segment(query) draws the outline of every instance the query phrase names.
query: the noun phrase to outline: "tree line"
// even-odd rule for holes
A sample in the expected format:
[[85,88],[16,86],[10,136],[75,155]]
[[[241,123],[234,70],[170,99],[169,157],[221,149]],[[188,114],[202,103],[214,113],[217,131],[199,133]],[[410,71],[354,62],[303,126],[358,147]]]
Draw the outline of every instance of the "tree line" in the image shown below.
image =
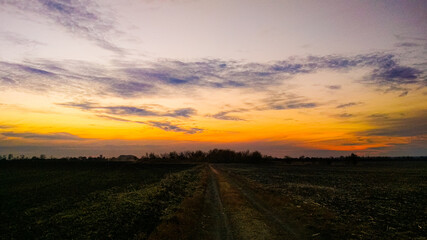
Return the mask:
[[340,164],[355,165],[360,162],[369,161],[423,161],[427,160],[427,157],[362,157],[352,153],[348,156],[332,157],[308,157],[302,156],[295,158],[296,157],[285,156],[281,158],[263,155],[258,151],[236,151],[228,149],[213,149],[206,152],[200,150],[196,151],[173,152],[159,154],[155,153],[147,153],[140,157],[132,155],[121,155],[117,157],[107,158],[102,155],[95,157],[90,156],[68,157],[58,158],[50,157],[48,158],[44,153],[39,156],[34,156],[30,158],[23,155],[15,156],[11,154],[5,155],[0,155],[0,161],[13,160],[48,160],[87,161],[124,161],[147,162],[177,162],[198,162],[221,163],[256,163],[279,162],[286,164],[311,164],[330,165],[339,163]]

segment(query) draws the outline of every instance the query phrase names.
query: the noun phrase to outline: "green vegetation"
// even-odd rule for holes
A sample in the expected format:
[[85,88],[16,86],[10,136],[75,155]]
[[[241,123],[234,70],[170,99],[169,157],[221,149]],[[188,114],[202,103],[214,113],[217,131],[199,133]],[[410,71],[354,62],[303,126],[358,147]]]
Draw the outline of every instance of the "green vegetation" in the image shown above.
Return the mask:
[[145,239],[163,219],[171,216],[184,198],[191,194],[199,178],[198,169],[191,169],[192,165],[155,165],[122,163],[92,162],[23,162],[15,161],[1,163],[0,178],[1,218],[0,231],[2,239],[72,239]]
[[[204,217],[203,209],[207,207],[204,204],[208,181],[208,169],[206,166],[201,168],[199,182],[195,186],[194,190],[192,195],[183,200],[181,204],[177,208],[175,213],[164,217],[162,222],[150,236],[148,240],[173,239],[208,239],[209,236],[204,235],[200,230],[202,228],[201,223],[203,215]],[[208,235],[213,233],[209,232]]]

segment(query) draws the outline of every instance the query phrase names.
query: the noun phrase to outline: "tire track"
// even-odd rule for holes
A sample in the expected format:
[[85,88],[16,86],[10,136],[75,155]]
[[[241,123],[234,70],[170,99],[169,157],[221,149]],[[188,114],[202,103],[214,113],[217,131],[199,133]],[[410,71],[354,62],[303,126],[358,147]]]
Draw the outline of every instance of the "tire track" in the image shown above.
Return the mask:
[[211,171],[217,175],[221,175],[224,176],[228,183],[232,186],[239,191],[239,192],[248,202],[248,203],[262,215],[266,223],[274,226],[278,233],[286,239],[301,239],[301,236],[296,232],[284,221],[282,219],[279,215],[275,214],[272,209],[261,200],[256,195],[251,189],[236,179],[232,176],[216,169],[210,165]]
[[200,239],[227,240],[232,240],[233,238],[228,218],[225,212],[221,198],[219,192],[218,184],[211,167],[209,173],[209,178],[206,191],[204,206],[202,222],[201,221],[202,229]]

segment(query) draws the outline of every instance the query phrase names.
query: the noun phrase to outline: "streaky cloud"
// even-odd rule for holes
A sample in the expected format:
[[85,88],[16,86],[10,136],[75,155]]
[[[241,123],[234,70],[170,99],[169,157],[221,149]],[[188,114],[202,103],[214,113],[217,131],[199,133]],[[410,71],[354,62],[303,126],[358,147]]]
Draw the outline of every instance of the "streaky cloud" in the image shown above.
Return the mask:
[[156,111],[152,110],[147,107],[121,106],[101,106],[97,104],[90,102],[77,102],[79,103],[71,102],[66,103],[57,103],[57,105],[62,106],[76,108],[82,110],[90,111],[100,113],[104,113],[113,115],[124,116],[154,117],[169,117],[178,118],[180,117],[185,118],[189,118],[197,113],[196,109],[190,108],[182,108],[170,110],[164,112]]
[[401,97],[406,97],[404,96],[408,95],[409,92],[408,91],[404,91],[398,96]]
[[341,104],[335,107],[338,108],[345,108],[354,106],[362,104],[361,102],[348,102],[350,103]]
[[341,114],[335,115],[336,117],[341,118],[350,118],[354,116],[355,115],[347,113],[343,113]]
[[[324,69],[335,70],[348,70],[352,68],[356,68],[369,67],[373,69],[370,75],[366,77],[367,81],[383,85],[388,83],[399,84],[409,84],[418,83],[423,80],[421,75],[423,71],[413,67],[400,65],[393,54],[376,53],[352,56],[340,56],[332,55],[317,57],[319,56],[310,56],[306,58],[296,58],[288,60],[278,61],[269,64],[253,63],[248,63],[232,61],[228,62],[219,60],[206,60],[203,62],[186,62],[167,60],[155,63],[150,67],[127,66],[123,71],[134,80],[154,82],[174,86],[184,85],[191,86],[200,86],[216,88],[255,88],[261,86],[269,86],[279,84],[284,80],[298,74],[305,74]],[[340,85],[327,86],[331,89],[339,89]]]
[[100,114],[95,116],[110,120],[125,122],[128,122],[142,124],[161,129],[165,131],[177,132],[181,132],[187,134],[194,134],[198,133],[203,132],[203,129],[197,128],[183,128],[170,122],[166,121],[135,121],[122,118],[114,117]]
[[397,47],[416,47],[420,46],[420,44],[413,42],[401,42],[394,45]]
[[178,117],[182,117],[187,118],[191,117],[191,116],[196,114],[198,112],[195,109],[191,108],[179,108],[181,109],[176,109],[169,113],[167,113],[163,116]]
[[115,93],[117,95],[124,97],[132,97],[140,95],[142,93],[147,93],[151,92],[154,88],[154,86],[148,83],[144,83],[135,81],[118,81],[114,79],[113,80],[110,86],[108,86],[108,91]]
[[1,132],[2,135],[8,137],[20,138],[29,139],[50,140],[83,140],[84,138],[65,132],[60,132],[44,134],[29,132],[18,132],[9,131],[5,132]]
[[276,94],[278,95],[273,95],[268,98],[264,100],[264,105],[256,108],[259,110],[283,110],[296,109],[315,108],[319,106],[319,104],[314,102],[311,102],[304,98],[303,97],[292,94]]
[[210,117],[221,120],[234,121],[244,121],[246,120],[239,117],[228,115],[230,113],[237,112],[241,112],[241,110],[231,110],[229,111],[222,111],[212,115],[207,115]]
[[125,122],[134,122],[132,121],[127,119],[115,117],[110,116],[101,114],[97,114],[96,116],[100,118],[102,118],[110,120]]
[[[13,32],[7,31],[4,31],[0,32],[0,39],[4,40],[11,43],[16,44],[23,46],[29,46],[40,45],[44,45],[43,43],[30,39],[27,38],[19,34]],[[0,3],[1,5],[1,0]]]
[[[270,63],[245,63],[241,61],[226,61],[215,59],[207,59],[199,61],[187,62],[172,60],[165,60],[140,63],[130,63],[116,62],[113,68],[76,61],[60,61],[56,62],[39,60],[31,62],[15,63],[4,61],[0,61],[0,84],[14,85],[19,88],[23,87],[35,91],[44,91],[50,89],[89,94],[115,96],[123,98],[133,98],[145,95],[169,94],[178,88],[182,92],[191,91],[195,88],[216,89],[228,88],[233,89],[248,89],[254,91],[267,91],[268,87],[281,85],[289,79],[297,75],[311,73],[322,70],[347,71],[356,68],[366,68],[371,70],[360,82],[367,85],[386,87],[388,91],[410,91],[408,86],[416,84],[424,86],[427,84],[427,77],[423,68],[401,65],[394,54],[373,53],[364,55],[348,56],[311,56],[304,58],[291,58],[287,60]],[[275,108],[306,108],[315,107],[316,103],[292,104],[277,106]],[[341,85],[326,86],[333,90],[338,90]]]
[[197,128],[190,128],[188,129],[180,127],[177,125],[175,125],[167,121],[149,121],[148,124],[154,127],[156,127],[166,131],[178,132],[182,132],[188,134],[193,134],[203,132],[203,129]]
[[390,116],[388,114],[378,113],[374,113],[376,114],[372,114],[367,117],[370,119],[375,119],[373,120],[379,119],[381,120],[390,119]]
[[49,18],[66,29],[70,32],[79,36],[95,42],[101,48],[118,53],[122,53],[125,51],[106,39],[107,35],[115,31],[113,17],[111,16],[107,16],[99,11],[100,7],[93,1],[81,0],[12,0],[1,0],[0,4],[5,5],[13,6],[21,10],[33,12],[45,17]]
[[370,115],[368,120],[375,126],[375,128],[358,133],[365,136],[381,136],[400,137],[404,137],[427,136],[427,111],[422,111],[416,115],[408,117],[393,118],[388,115],[380,114]]
[[337,90],[341,89],[341,85],[330,85],[325,87],[328,87],[326,88],[333,90]]
[[[212,88],[243,88],[258,89],[263,86],[272,86],[280,84],[287,79],[299,74],[306,74],[326,69],[335,71],[342,70],[349,70],[355,68],[372,68],[371,73],[364,79],[366,83],[373,83],[381,86],[386,85],[397,85],[416,84],[424,82],[424,71],[415,67],[400,65],[395,54],[377,53],[351,56],[339,56],[335,55],[321,56],[311,56],[304,58],[292,58],[288,60],[278,61],[271,63],[247,63],[236,61],[225,61],[214,59],[192,62],[186,62],[170,60],[159,61],[139,68],[138,65],[124,65],[123,72],[134,81],[166,85],[177,87],[184,85],[188,87],[194,86]],[[326,87],[336,90],[340,88],[339,84]]]
[[1,67],[6,69],[13,70],[20,72],[24,72],[28,74],[31,74],[44,76],[48,77],[55,76],[56,74],[52,72],[39,68],[27,65],[15,63],[11,63],[2,61],[0,61],[0,65]]

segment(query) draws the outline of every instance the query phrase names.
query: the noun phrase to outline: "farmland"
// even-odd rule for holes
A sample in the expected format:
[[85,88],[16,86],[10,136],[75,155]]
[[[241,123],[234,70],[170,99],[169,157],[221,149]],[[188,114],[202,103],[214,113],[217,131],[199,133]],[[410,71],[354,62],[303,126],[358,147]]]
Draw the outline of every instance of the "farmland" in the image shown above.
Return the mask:
[[0,181],[1,219],[8,219],[0,223],[0,239],[247,239],[424,239],[427,234],[427,210],[425,202],[427,198],[427,163],[423,161],[413,162],[364,162],[354,166],[347,165],[329,166],[313,164],[287,164],[283,162],[261,163],[239,163],[157,164],[120,162],[2,161],[0,165]]
[[281,165],[221,165],[217,167],[229,178],[229,182],[234,181],[244,194],[263,203],[277,218],[281,219],[294,231],[293,235],[297,238],[328,239],[424,239],[427,234],[427,206],[425,202],[427,195],[426,181],[427,169],[426,163],[408,163],[396,162],[394,163],[366,163],[361,166],[321,166],[315,165],[303,166]]
[[0,173],[1,183],[0,189],[1,211],[0,238],[7,239],[119,239],[145,238],[155,228],[162,218],[172,213],[187,193],[191,191],[197,181],[198,173],[191,169],[192,165],[138,165],[125,163],[87,162],[11,162],[2,164]]

